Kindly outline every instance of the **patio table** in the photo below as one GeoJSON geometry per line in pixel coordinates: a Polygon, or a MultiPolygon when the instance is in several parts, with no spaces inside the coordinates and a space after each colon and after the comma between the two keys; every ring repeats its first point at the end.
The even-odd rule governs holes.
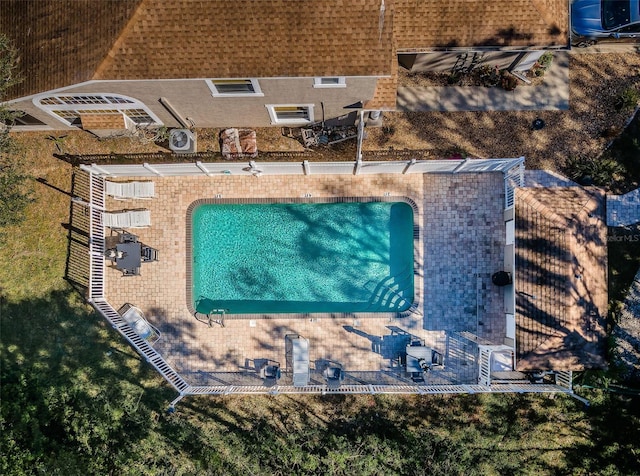
{"type": "Polygon", "coordinates": [[[139,274],[139,270],[141,265],[141,243],[137,242],[125,242],[116,244],[116,267],[124,271],[129,271],[129,274],[139,274]]]}

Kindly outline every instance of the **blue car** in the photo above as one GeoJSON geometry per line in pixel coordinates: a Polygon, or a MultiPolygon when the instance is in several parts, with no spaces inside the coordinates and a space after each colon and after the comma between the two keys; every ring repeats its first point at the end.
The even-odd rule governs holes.
{"type": "Polygon", "coordinates": [[[572,44],[581,47],[591,46],[602,39],[640,39],[640,0],[574,0],[571,5],[571,14],[572,44]]]}

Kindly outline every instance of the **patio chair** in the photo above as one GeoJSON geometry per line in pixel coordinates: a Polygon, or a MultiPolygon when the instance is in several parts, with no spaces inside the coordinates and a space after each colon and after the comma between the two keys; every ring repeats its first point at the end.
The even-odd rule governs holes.
{"type": "Polygon", "coordinates": [[[140,274],[140,268],[134,268],[130,269],[127,268],[123,269],[122,270],[123,276],[139,276],[140,274]]]}
{"type": "Polygon", "coordinates": [[[124,233],[120,234],[119,238],[121,243],[137,243],[138,241],[138,236],[134,235],[130,233],[124,232],[124,233]]]}
{"type": "Polygon", "coordinates": [[[266,361],[261,367],[259,373],[260,377],[264,379],[264,384],[267,386],[271,386],[275,385],[281,376],[280,363],[273,361],[266,361]]]}
{"type": "Polygon", "coordinates": [[[131,228],[141,228],[151,226],[150,210],[129,210],[131,211],[109,212],[103,212],[101,215],[103,225],[107,227],[120,229],[131,228]]]}
{"type": "Polygon", "coordinates": [[[411,375],[411,380],[415,383],[425,383],[425,379],[424,372],[412,372],[411,375]]]}
{"type": "Polygon", "coordinates": [[[128,303],[123,305],[118,312],[134,331],[137,334],[152,345],[156,343],[161,337],[160,331],[146,320],[142,311],[137,307],[128,303]]]}
{"type": "Polygon", "coordinates": [[[432,353],[432,360],[431,362],[432,366],[442,366],[443,364],[443,356],[440,352],[433,350],[432,353]]]}
{"type": "Polygon", "coordinates": [[[142,260],[143,262],[147,262],[158,261],[158,250],[148,246],[142,246],[142,260]]]}
{"type": "Polygon", "coordinates": [[[105,181],[106,193],[117,200],[123,200],[136,198],[139,199],[149,199],[155,197],[155,189],[154,182],[150,181],[115,182],[105,181]]]}
{"type": "Polygon", "coordinates": [[[324,369],[323,374],[329,388],[335,388],[339,387],[344,380],[345,376],[345,373],[341,366],[337,365],[329,365],[324,369]]]}

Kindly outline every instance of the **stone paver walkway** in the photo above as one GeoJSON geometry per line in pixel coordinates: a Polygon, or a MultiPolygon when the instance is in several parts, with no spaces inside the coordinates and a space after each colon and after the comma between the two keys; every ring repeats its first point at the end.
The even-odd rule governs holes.
{"type": "Polygon", "coordinates": [[[607,195],[607,226],[620,227],[633,225],[640,222],[640,188],[623,195],[607,195]]]}
{"type": "Polygon", "coordinates": [[[425,328],[433,330],[458,331],[468,331],[501,344],[506,331],[502,290],[491,283],[492,273],[502,270],[506,237],[504,218],[503,174],[491,174],[464,174],[448,175],[428,174],[424,176],[425,198],[425,266],[425,328]]]}

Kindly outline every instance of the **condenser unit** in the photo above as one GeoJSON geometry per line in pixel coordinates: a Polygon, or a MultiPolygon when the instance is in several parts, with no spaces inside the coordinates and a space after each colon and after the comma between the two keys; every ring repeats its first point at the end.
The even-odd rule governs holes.
{"type": "Polygon", "coordinates": [[[196,152],[196,148],[197,142],[195,133],[187,129],[174,129],[170,131],[169,138],[169,148],[176,153],[192,153],[196,152]]]}

